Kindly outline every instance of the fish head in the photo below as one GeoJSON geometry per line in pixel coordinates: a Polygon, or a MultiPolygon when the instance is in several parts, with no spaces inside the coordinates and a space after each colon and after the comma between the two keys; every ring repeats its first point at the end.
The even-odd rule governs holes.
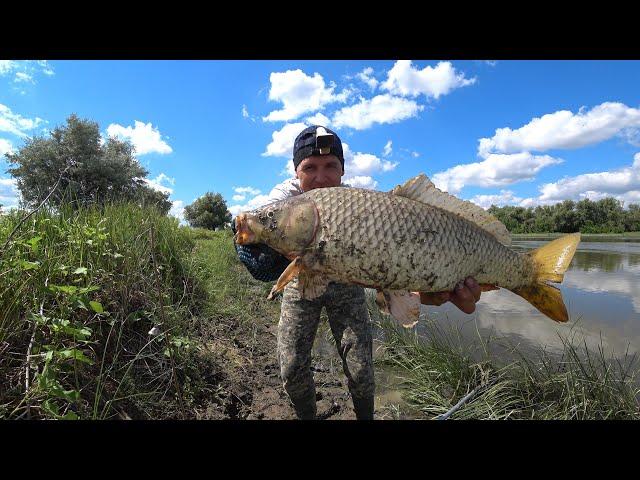
{"type": "Polygon", "coordinates": [[[236,233],[234,240],[239,245],[262,243],[267,245],[286,256],[299,255],[311,244],[315,237],[319,222],[318,212],[313,200],[302,195],[275,202],[252,211],[240,213],[235,219],[236,233]]]}

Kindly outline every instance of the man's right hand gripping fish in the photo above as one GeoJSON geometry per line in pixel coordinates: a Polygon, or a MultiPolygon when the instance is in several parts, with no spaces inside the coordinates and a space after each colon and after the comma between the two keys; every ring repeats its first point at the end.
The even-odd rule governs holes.
{"type": "Polygon", "coordinates": [[[388,192],[345,187],[321,188],[237,215],[235,241],[239,244],[265,243],[292,261],[275,284],[268,298],[280,291],[297,276],[303,298],[312,299],[321,295],[329,282],[350,283],[376,289],[388,313],[407,328],[416,324],[419,315],[420,293],[452,291],[461,279],[474,276],[484,291],[503,287],[524,298],[544,314],[556,321],[567,322],[568,314],[559,289],[547,282],[561,282],[580,241],[580,233],[568,234],[532,251],[521,253],[510,249],[511,236],[503,224],[480,207],[439,190],[425,175],[421,174],[388,192]]]}

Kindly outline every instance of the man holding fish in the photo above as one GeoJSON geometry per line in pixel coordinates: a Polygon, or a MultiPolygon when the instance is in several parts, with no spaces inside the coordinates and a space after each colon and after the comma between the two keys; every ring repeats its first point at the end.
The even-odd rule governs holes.
{"type": "MultiPolygon", "coordinates": [[[[274,289],[283,290],[283,294],[277,339],[279,360],[284,388],[292,402],[299,419],[314,419],[316,415],[316,395],[311,366],[311,352],[320,318],[321,309],[325,306],[331,330],[341,358],[357,419],[374,419],[374,372],[372,358],[372,330],[365,298],[364,286],[374,286],[355,283],[342,283],[327,277],[318,291],[310,295],[297,277],[308,278],[300,268],[288,273],[286,286],[278,284],[274,289]]],[[[275,200],[282,200],[318,189],[342,186],[341,178],[344,174],[344,160],[341,140],[332,130],[319,126],[304,128],[294,141],[293,160],[296,176],[275,200]]],[[[254,277],[263,281],[281,279],[294,263],[286,251],[277,251],[264,243],[256,242],[248,228],[238,220],[245,218],[242,213],[233,222],[237,251],[240,259],[254,277]]],[[[471,275],[458,283],[452,291],[413,292],[404,297],[380,291],[379,299],[395,317],[403,317],[410,309],[415,315],[416,304],[441,305],[449,300],[465,313],[472,313],[482,291],[496,287],[482,288],[471,275]]],[[[296,219],[300,225],[312,225],[315,237],[318,225],[309,222],[302,211],[296,219]]],[[[415,321],[404,326],[414,325],[415,321]]]]}

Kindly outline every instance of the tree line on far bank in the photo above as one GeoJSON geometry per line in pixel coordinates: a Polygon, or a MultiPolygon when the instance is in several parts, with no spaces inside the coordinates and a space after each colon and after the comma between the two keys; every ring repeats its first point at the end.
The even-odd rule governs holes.
{"type": "MultiPolygon", "coordinates": [[[[21,194],[23,208],[35,208],[44,201],[51,207],[58,208],[63,206],[75,209],[91,205],[102,205],[116,201],[128,201],[141,206],[152,206],[167,216],[172,206],[168,193],[151,188],[147,182],[148,171],[142,167],[134,155],[134,146],[128,141],[111,137],[102,141],[98,123],[71,114],[66,121],[66,125],[55,127],[48,136],[36,136],[26,139],[25,143],[17,152],[5,154],[10,165],[7,171],[16,179],[17,187],[21,194]]],[[[226,203],[219,193],[207,192],[185,208],[185,219],[193,227],[213,229],[226,226],[231,220],[226,203]]]]}
{"type": "Polygon", "coordinates": [[[545,205],[534,207],[507,206],[499,207],[493,205],[487,210],[502,222],[511,233],[549,233],[553,232],[566,233],[580,232],[585,233],[619,233],[640,231],[640,204],[631,204],[625,209],[622,202],[612,197],[608,197],[597,201],[586,199],[578,201],[566,200],[553,205],[545,205]]]}

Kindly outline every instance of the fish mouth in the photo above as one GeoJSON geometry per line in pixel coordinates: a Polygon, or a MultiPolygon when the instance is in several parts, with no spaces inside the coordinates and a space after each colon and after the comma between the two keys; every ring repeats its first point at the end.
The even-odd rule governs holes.
{"type": "Polygon", "coordinates": [[[236,217],[235,221],[236,233],[234,237],[235,244],[242,245],[253,243],[255,242],[256,236],[254,232],[250,229],[248,219],[248,215],[245,213],[241,213],[236,217]]]}

